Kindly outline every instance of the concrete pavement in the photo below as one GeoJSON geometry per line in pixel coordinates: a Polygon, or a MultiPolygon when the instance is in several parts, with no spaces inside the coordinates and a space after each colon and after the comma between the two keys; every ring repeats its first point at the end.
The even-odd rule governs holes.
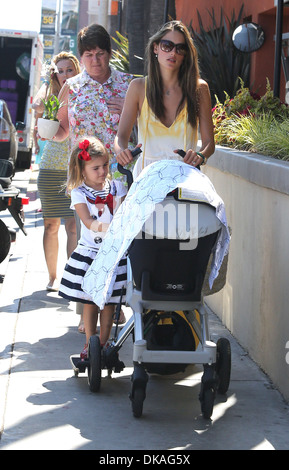
{"type": "MultiPolygon", "coordinates": [[[[230,340],[232,351],[232,370],[230,386],[226,397],[218,396],[215,402],[212,418],[209,422],[202,418],[198,398],[202,368],[198,366],[190,366],[185,373],[168,376],[150,376],[142,419],[133,418],[128,396],[130,391],[130,378],[132,371],[132,340],[130,336],[119,353],[126,366],[123,372],[108,378],[104,371],[100,393],[94,394],[89,391],[86,374],[75,377],[70,365],[69,356],[82,350],[85,337],[77,332],[78,317],[74,312],[74,306],[57,295],[46,291],[47,275],[42,246],[43,225],[36,185],[37,171],[27,170],[16,175],[15,184],[22,188],[31,198],[26,210],[26,225],[28,236],[18,233],[16,242],[11,251],[10,260],[0,265],[0,274],[4,276],[4,282],[0,286],[0,400],[1,450],[77,450],[168,450],[177,452],[198,450],[265,449],[289,449],[289,408],[268,378],[258,367],[223,326],[214,314],[210,314],[210,327],[214,337],[225,336],[230,340]]],[[[65,233],[62,225],[59,268],[60,276],[65,262],[65,233]]],[[[128,307],[125,312],[130,316],[131,312],[128,307]]]]}

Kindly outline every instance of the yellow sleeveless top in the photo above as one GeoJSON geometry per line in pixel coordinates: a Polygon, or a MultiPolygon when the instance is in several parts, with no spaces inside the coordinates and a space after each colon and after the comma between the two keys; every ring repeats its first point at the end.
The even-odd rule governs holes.
{"type": "Polygon", "coordinates": [[[140,115],[138,119],[138,143],[142,143],[142,153],[135,164],[133,173],[134,179],[139,175],[143,168],[152,163],[164,159],[182,160],[182,157],[172,151],[178,149],[182,149],[186,151],[188,149],[195,149],[197,142],[197,127],[193,128],[188,121],[187,108],[186,104],[170,127],[165,126],[154,114],[149,107],[145,92],[145,98],[142,107],[140,115]]]}

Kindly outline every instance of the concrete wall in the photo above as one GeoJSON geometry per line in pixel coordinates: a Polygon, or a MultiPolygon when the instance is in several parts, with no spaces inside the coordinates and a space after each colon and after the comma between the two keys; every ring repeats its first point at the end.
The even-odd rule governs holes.
{"type": "Polygon", "coordinates": [[[228,222],[232,229],[226,287],[218,293],[204,298],[208,305],[219,317],[249,354],[269,376],[285,398],[289,401],[289,222],[289,163],[246,152],[236,152],[218,146],[214,155],[210,158],[209,163],[204,169],[204,173],[210,178],[225,204],[228,222]]]}

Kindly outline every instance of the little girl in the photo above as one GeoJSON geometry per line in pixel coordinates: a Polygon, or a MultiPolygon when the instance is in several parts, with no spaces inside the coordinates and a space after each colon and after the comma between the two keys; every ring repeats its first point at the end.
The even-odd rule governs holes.
{"type": "MultiPolygon", "coordinates": [[[[75,210],[81,221],[81,235],[76,248],[66,264],[60,286],[59,295],[69,300],[84,303],[83,316],[86,338],[86,343],[80,357],[86,359],[89,337],[95,335],[99,309],[89,296],[81,288],[83,278],[87,270],[96,256],[100,245],[113,216],[126,194],[126,189],[122,182],[115,180],[110,181],[108,177],[109,165],[109,156],[103,144],[96,137],[88,137],[74,147],[70,160],[67,187],[71,195],[71,208],[75,210]]],[[[100,313],[100,342],[102,347],[109,338],[112,326],[115,306],[119,301],[122,287],[126,280],[126,259],[122,258],[120,262],[112,295],[109,302],[100,313]]]]}

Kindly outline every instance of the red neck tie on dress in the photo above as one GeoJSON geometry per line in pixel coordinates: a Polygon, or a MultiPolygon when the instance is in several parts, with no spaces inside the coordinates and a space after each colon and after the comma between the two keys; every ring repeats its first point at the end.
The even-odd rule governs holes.
{"type": "Polygon", "coordinates": [[[97,196],[95,200],[91,199],[87,197],[87,200],[91,203],[95,204],[96,205],[102,205],[103,207],[100,207],[99,210],[98,215],[99,217],[103,214],[104,205],[107,205],[109,209],[111,214],[113,214],[113,196],[110,192],[105,198],[101,198],[100,196],[97,196]]]}

